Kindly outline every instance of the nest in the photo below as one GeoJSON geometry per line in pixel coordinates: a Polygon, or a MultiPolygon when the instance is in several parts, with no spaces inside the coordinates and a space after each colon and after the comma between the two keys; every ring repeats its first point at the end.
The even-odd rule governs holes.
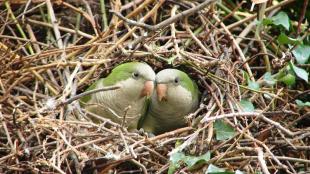
{"type": "MultiPolygon", "coordinates": [[[[287,173],[295,173],[299,171],[309,171],[309,125],[306,121],[309,116],[309,108],[298,108],[294,100],[306,94],[306,84],[300,83],[299,90],[292,90],[280,83],[272,87],[262,79],[269,61],[275,72],[293,57],[287,52],[281,57],[275,53],[261,54],[260,40],[256,40],[252,28],[245,24],[252,25],[256,15],[251,15],[239,21],[232,19],[233,11],[224,17],[211,0],[202,2],[188,1],[141,1],[137,0],[126,3],[114,1],[101,4],[97,1],[58,1],[7,1],[1,7],[0,63],[1,67],[0,91],[1,95],[0,130],[0,173],[90,173],[96,171],[100,173],[165,173],[169,172],[186,173],[202,173],[208,170],[211,165],[230,171],[240,170],[250,174],[259,171],[264,173],[280,171],[287,173]],[[85,90],[89,84],[106,75],[118,64],[131,61],[143,61],[151,65],[156,72],[167,67],[173,67],[186,71],[198,84],[203,97],[197,111],[187,116],[188,126],[150,138],[138,132],[129,132],[122,126],[107,120],[98,125],[88,120],[84,110],[80,108],[74,97],[85,90]],[[181,159],[175,163],[172,158],[173,152],[188,157],[200,157],[208,152],[211,156],[193,167],[181,159]],[[232,128],[233,135],[223,139],[219,138],[219,129],[216,121],[220,121],[224,129],[232,128]],[[248,80],[257,82],[261,87],[258,91],[247,86],[248,80]],[[245,99],[245,104],[252,103],[255,109],[248,109],[239,103],[245,99]]],[[[288,4],[284,2],[267,8],[266,13],[288,4]]]]}

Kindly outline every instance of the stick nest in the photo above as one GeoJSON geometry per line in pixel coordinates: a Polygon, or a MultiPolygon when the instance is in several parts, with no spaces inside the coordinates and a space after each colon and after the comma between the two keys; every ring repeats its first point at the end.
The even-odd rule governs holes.
{"type": "MultiPolygon", "coordinates": [[[[1,20],[0,53],[1,59],[0,104],[0,172],[17,173],[43,173],[47,172],[66,173],[88,173],[96,171],[100,173],[167,173],[169,166],[174,165],[169,156],[172,152],[183,153],[187,156],[200,156],[210,151],[211,158],[192,168],[180,159],[175,173],[204,173],[211,164],[230,171],[240,170],[250,174],[261,170],[265,173],[278,171],[293,173],[303,170],[308,172],[309,158],[309,108],[298,108],[294,100],[309,95],[303,82],[299,83],[296,91],[280,83],[271,87],[262,77],[270,66],[275,73],[293,56],[282,47],[279,52],[261,53],[261,40],[257,40],[254,29],[250,27],[255,19],[254,15],[244,18],[243,22],[235,21],[233,11],[224,16],[214,3],[187,1],[142,1],[136,0],[126,3],[116,1],[99,4],[99,1],[11,1],[1,5],[1,20]],[[199,109],[188,116],[188,126],[168,133],[149,138],[136,132],[128,132],[120,126],[107,120],[98,125],[88,120],[86,111],[81,109],[76,101],[66,102],[71,98],[82,92],[93,82],[101,77],[105,77],[116,65],[129,61],[143,61],[151,65],[156,72],[164,68],[173,67],[187,72],[198,84],[203,95],[199,109]],[[221,128],[217,126],[224,126],[222,131],[232,128],[233,135],[220,139],[221,128]],[[254,82],[261,87],[256,90],[250,87],[250,82],[254,82]]],[[[264,39],[268,38],[271,46],[274,41],[266,33],[264,39]]]]}

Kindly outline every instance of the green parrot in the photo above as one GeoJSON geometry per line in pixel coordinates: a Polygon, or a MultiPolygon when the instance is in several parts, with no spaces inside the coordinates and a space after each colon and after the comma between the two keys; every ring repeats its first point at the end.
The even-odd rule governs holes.
{"type": "Polygon", "coordinates": [[[176,129],[185,126],[186,124],[185,116],[194,111],[198,108],[199,100],[199,95],[200,93],[197,86],[195,82],[193,82],[187,74],[179,70],[175,69],[165,69],[157,73],[156,78],[156,90],[153,95],[146,116],[143,118],[142,125],[143,130],[149,133],[156,135],[176,129]]]}
{"type": "Polygon", "coordinates": [[[104,91],[85,96],[80,99],[80,103],[86,110],[102,117],[110,119],[115,122],[119,124],[123,122],[124,115],[126,114],[125,118],[126,125],[129,131],[131,131],[137,128],[140,117],[144,115],[146,111],[147,107],[147,101],[152,94],[154,89],[155,73],[151,67],[147,63],[133,62],[129,62],[120,65],[114,68],[110,74],[105,78],[100,79],[91,85],[87,90],[97,89],[109,86],[115,85],[119,85],[121,87],[119,89],[107,91],[104,91]]]}

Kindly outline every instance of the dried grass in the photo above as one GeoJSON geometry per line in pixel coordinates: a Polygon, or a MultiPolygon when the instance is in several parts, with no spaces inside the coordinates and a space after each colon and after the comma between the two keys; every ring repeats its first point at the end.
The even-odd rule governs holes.
{"type": "MultiPolygon", "coordinates": [[[[305,86],[300,85],[300,90],[291,90],[281,84],[273,88],[263,83],[262,76],[266,70],[264,55],[269,55],[272,67],[275,61],[289,59],[289,53],[282,58],[276,53],[259,53],[258,43],[253,32],[254,15],[226,26],[226,22],[237,16],[232,12],[226,17],[219,14],[215,5],[206,4],[201,10],[196,7],[200,4],[194,1],[157,1],[151,0],[141,1],[137,0],[122,4],[118,0],[107,2],[103,12],[98,1],[13,1],[1,4],[0,23],[0,77],[1,108],[0,117],[0,173],[89,173],[97,169],[99,173],[107,173],[113,171],[117,173],[167,173],[169,162],[168,153],[175,149],[176,142],[184,142],[182,151],[192,155],[200,155],[210,150],[212,154],[211,160],[194,171],[190,171],[183,165],[177,173],[203,173],[210,164],[233,170],[239,169],[251,174],[256,171],[294,173],[300,170],[309,171],[309,130],[304,122],[309,116],[309,108],[299,109],[294,102],[297,97],[308,92],[304,91],[305,86]],[[189,116],[189,126],[151,138],[128,132],[115,123],[105,120],[100,126],[88,120],[84,110],[79,107],[76,102],[65,102],[84,90],[90,83],[107,74],[114,66],[124,62],[134,60],[147,62],[157,71],[172,65],[187,72],[198,82],[200,89],[206,95],[197,111],[189,116]],[[236,130],[237,134],[231,139],[224,141],[216,141],[213,120],[222,119],[236,130]],[[243,113],[238,102],[247,97],[256,107],[256,111],[243,113]],[[248,72],[251,79],[255,79],[262,87],[259,91],[248,89],[243,73],[248,72]],[[189,9],[193,15],[175,16],[189,9]],[[112,9],[115,16],[107,9],[112,9]]],[[[285,1],[276,7],[284,6],[293,1],[285,1]]],[[[266,9],[266,13],[277,8],[273,6],[266,9]]]]}

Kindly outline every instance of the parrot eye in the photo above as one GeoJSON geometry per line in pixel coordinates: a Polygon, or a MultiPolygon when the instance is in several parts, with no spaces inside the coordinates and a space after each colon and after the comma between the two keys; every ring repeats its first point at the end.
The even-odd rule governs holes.
{"type": "Polygon", "coordinates": [[[179,84],[180,80],[177,76],[174,80],[175,85],[176,84],[179,84]]]}
{"type": "Polygon", "coordinates": [[[138,78],[139,77],[139,73],[137,72],[133,72],[132,76],[134,77],[132,78],[138,78]]]}

